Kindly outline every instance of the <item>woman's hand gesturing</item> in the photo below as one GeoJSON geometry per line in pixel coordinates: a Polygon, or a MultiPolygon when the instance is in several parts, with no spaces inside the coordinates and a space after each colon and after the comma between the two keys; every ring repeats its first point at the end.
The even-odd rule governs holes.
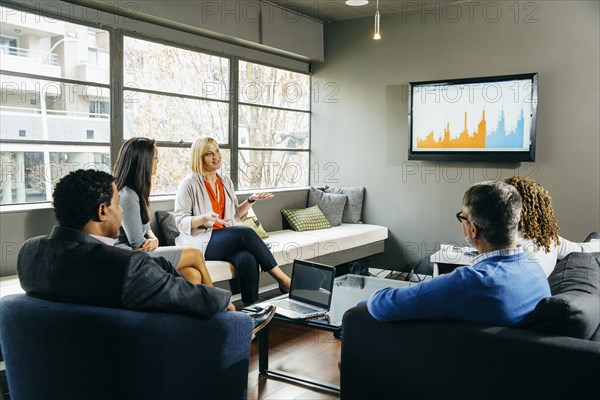
{"type": "Polygon", "coordinates": [[[224,226],[231,226],[230,220],[229,219],[225,220],[221,219],[217,213],[213,211],[212,211],[205,214],[201,215],[205,220],[207,224],[211,226],[215,223],[218,223],[224,226]]]}
{"type": "Polygon", "coordinates": [[[263,192],[259,193],[255,193],[249,196],[248,198],[249,202],[253,202],[259,200],[266,200],[271,199],[275,196],[272,193],[268,192],[263,192]]]}

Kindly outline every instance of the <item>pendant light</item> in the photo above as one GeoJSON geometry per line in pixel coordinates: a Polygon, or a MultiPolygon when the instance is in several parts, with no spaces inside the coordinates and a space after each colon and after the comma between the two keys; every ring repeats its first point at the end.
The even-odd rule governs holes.
{"type": "Polygon", "coordinates": [[[375,17],[375,30],[373,38],[375,40],[379,40],[381,39],[380,30],[380,15],[378,7],[379,0],[377,0],[376,10],[375,17]]]}

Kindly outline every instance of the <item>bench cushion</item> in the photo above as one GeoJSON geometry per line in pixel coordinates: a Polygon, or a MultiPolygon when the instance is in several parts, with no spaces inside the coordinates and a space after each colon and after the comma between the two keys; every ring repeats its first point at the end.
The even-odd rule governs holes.
{"type": "MultiPolygon", "coordinates": [[[[388,236],[388,229],[384,226],[365,224],[344,224],[326,229],[300,232],[285,230],[270,232],[270,237],[264,241],[271,244],[273,254],[279,265],[291,264],[295,258],[310,259],[385,240],[388,236]]],[[[328,263],[337,265],[334,255],[328,263]]]]}
{"type": "Polygon", "coordinates": [[[213,282],[217,282],[229,280],[237,277],[235,269],[231,263],[224,261],[206,261],[207,269],[210,275],[213,282]]]}

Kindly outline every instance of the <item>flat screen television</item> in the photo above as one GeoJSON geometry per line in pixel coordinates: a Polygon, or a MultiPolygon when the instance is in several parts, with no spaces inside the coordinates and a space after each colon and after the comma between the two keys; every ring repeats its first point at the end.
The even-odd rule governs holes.
{"type": "Polygon", "coordinates": [[[513,162],[518,161],[535,161],[537,92],[538,73],[533,73],[511,75],[416,82],[410,82],[409,101],[409,160],[467,161],[513,162]]]}

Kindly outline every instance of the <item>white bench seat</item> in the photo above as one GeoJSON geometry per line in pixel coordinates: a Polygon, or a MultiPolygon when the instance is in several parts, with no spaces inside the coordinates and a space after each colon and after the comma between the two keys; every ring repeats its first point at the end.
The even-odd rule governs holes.
{"type": "Polygon", "coordinates": [[[331,264],[336,265],[335,258],[335,253],[344,250],[384,240],[388,237],[388,229],[382,226],[365,224],[343,224],[338,226],[326,229],[298,232],[290,230],[283,230],[269,233],[269,237],[264,241],[271,244],[273,254],[279,265],[291,264],[294,259],[311,259],[328,255],[333,255],[328,258],[331,264]]]}
{"type": "MultiPolygon", "coordinates": [[[[336,253],[341,251],[366,245],[388,239],[388,229],[384,226],[365,224],[343,224],[338,226],[326,229],[299,232],[291,230],[284,230],[269,232],[269,238],[264,240],[269,245],[278,265],[284,265],[292,263],[294,259],[312,259],[320,257],[321,262],[337,266],[340,262],[336,258],[336,253]]],[[[231,264],[223,261],[207,261],[207,268],[214,282],[232,279],[236,276],[235,270],[231,264]]]]}

